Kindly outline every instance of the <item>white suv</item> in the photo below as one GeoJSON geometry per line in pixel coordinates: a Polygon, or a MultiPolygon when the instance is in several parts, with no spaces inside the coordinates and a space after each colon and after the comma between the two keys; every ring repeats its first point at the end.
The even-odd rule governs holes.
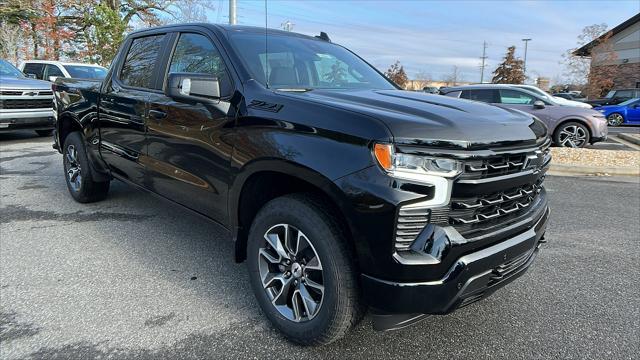
{"type": "Polygon", "coordinates": [[[42,80],[54,82],[57,77],[91,79],[103,79],[107,73],[107,69],[99,65],[92,64],[72,63],[44,60],[29,60],[24,62],[20,66],[20,70],[29,76],[42,80]]]}

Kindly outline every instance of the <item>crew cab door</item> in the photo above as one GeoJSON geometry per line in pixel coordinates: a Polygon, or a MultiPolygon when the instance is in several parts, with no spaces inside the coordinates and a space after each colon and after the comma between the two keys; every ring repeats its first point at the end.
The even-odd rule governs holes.
{"type": "Polygon", "coordinates": [[[175,43],[173,50],[167,57],[168,66],[164,76],[164,87],[169,73],[200,74],[210,74],[218,79],[221,98],[213,100],[195,97],[187,98],[172,98],[162,93],[151,93],[149,101],[149,114],[147,122],[148,160],[146,164],[151,190],[214,219],[222,223],[227,223],[227,197],[232,149],[228,136],[233,129],[236,111],[229,101],[235,89],[217,45],[207,33],[183,32],[174,35],[175,43]]]}
{"type": "Polygon", "coordinates": [[[114,174],[139,185],[144,185],[145,179],[144,159],[146,151],[146,134],[145,121],[147,114],[147,102],[151,91],[159,91],[155,75],[159,61],[168,38],[167,34],[155,34],[148,36],[136,37],[129,40],[122,49],[127,53],[113,66],[119,66],[104,88],[99,101],[100,146],[102,156],[114,174]]]}

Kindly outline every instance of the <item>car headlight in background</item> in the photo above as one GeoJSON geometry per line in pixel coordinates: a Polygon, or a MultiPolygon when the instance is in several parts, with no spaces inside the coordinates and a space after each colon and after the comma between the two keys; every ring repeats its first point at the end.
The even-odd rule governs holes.
{"type": "Polygon", "coordinates": [[[433,175],[448,178],[452,178],[458,175],[462,172],[462,163],[452,159],[422,156],[400,153],[396,153],[392,144],[375,144],[374,149],[374,155],[379,165],[385,170],[393,175],[400,175],[404,173],[414,175],[433,175]]]}

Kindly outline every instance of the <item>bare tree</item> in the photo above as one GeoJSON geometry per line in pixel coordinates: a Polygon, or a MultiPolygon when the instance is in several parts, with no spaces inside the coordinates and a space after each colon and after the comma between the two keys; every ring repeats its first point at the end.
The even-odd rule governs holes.
{"type": "Polygon", "coordinates": [[[0,43],[0,58],[5,59],[14,64],[17,64],[20,57],[20,50],[23,45],[24,40],[22,31],[18,25],[7,23],[0,23],[0,39],[3,39],[0,43]]]}
{"type": "Polygon", "coordinates": [[[596,39],[606,32],[607,28],[607,24],[604,23],[600,24],[596,24],[585,27],[577,38],[577,47],[567,50],[563,55],[564,73],[565,83],[579,84],[582,85],[587,84],[590,70],[590,59],[587,57],[578,56],[574,54],[575,50],[596,39]]]}
{"type": "Polygon", "coordinates": [[[456,86],[459,81],[461,81],[461,75],[460,75],[458,66],[453,65],[451,74],[445,77],[445,79],[444,79],[448,86],[456,86]]]}
{"type": "Polygon", "coordinates": [[[386,76],[400,87],[404,88],[408,82],[408,78],[404,69],[400,62],[396,61],[385,73],[385,77],[386,76]]]}

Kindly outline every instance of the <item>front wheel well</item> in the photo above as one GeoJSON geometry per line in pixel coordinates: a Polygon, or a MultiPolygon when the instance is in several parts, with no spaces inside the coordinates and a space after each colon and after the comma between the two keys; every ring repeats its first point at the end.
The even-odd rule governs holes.
{"type": "Polygon", "coordinates": [[[328,194],[319,187],[307,181],[291,175],[269,171],[263,171],[252,175],[244,182],[239,198],[237,209],[237,232],[235,244],[235,262],[243,262],[247,257],[247,242],[249,230],[254,219],[260,209],[268,202],[278,197],[290,194],[299,193],[307,194],[322,202],[330,211],[330,215],[334,216],[350,241],[349,246],[353,246],[352,239],[346,219],[338,206],[328,194]]]}
{"type": "Polygon", "coordinates": [[[62,148],[66,139],[69,134],[75,131],[82,131],[81,127],[75,119],[69,115],[63,115],[58,121],[58,134],[57,134],[59,142],[60,148],[62,148]]]}

